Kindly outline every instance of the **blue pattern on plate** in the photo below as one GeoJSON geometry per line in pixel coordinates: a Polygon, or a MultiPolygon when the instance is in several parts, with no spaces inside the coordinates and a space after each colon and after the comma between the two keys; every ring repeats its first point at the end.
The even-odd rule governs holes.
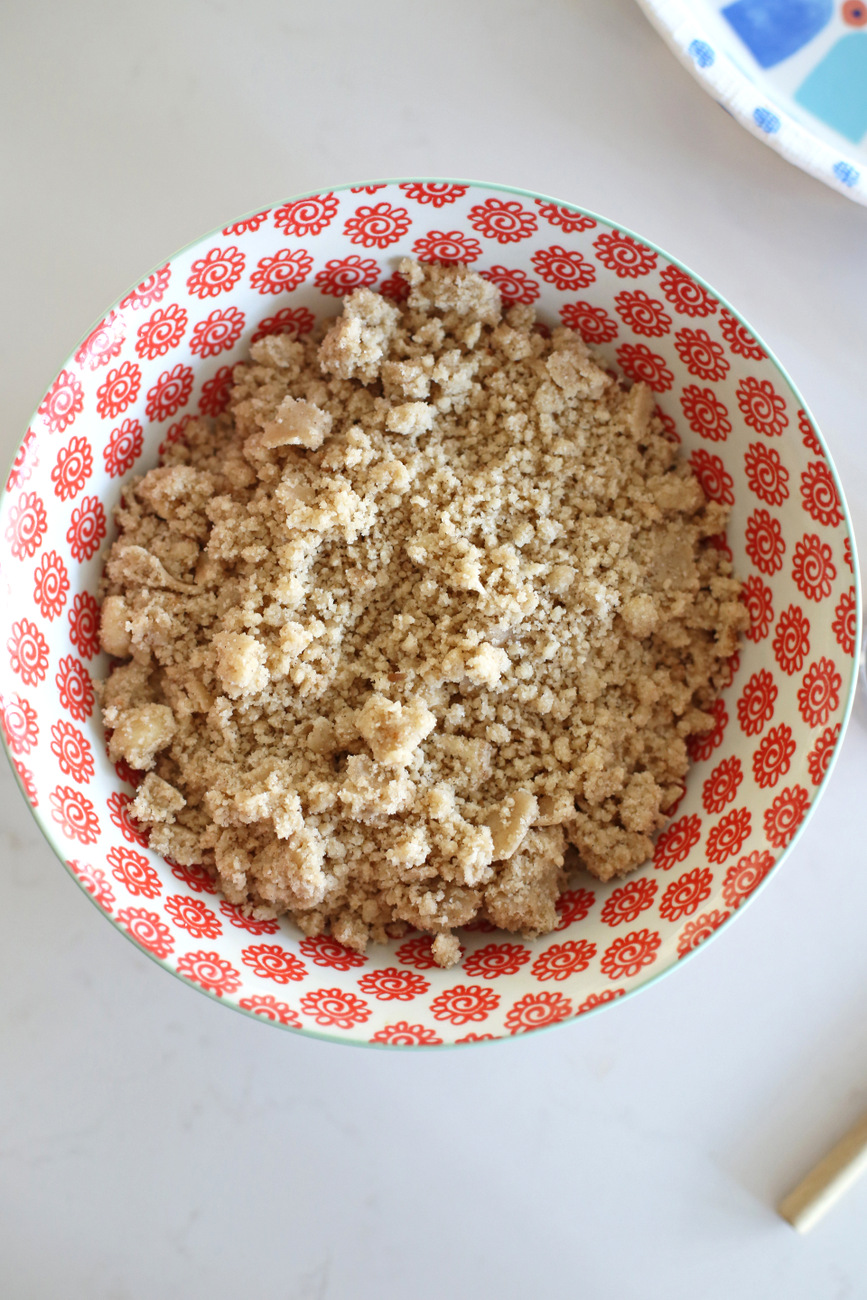
{"type": "Polygon", "coordinates": [[[755,123],[761,130],[767,134],[776,134],[780,129],[781,124],[779,117],[766,107],[758,107],[754,110],[753,119],[755,123]]]}
{"type": "Polygon", "coordinates": [[[833,16],[834,7],[833,0],[736,0],[721,10],[723,16],[747,46],[761,67],[770,68],[790,57],[813,39],[827,24],[833,16]]]}
{"type": "Polygon", "coordinates": [[[688,53],[699,68],[711,67],[715,60],[715,52],[706,42],[696,39],[689,44],[688,53]]]}
{"type": "Polygon", "coordinates": [[[851,33],[837,42],[820,62],[816,64],[795,93],[794,100],[848,140],[859,143],[867,133],[867,34],[851,33]]]}
{"type": "Polygon", "coordinates": [[[844,161],[839,161],[834,164],[832,169],[833,173],[841,183],[850,188],[855,187],[860,179],[860,173],[857,168],[844,161]]]}

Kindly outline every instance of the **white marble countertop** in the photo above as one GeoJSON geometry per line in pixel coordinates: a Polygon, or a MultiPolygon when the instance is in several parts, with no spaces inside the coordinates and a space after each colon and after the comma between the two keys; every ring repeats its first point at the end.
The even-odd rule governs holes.
{"type": "MultiPolygon", "coordinates": [[[[867,1296],[867,1181],[803,1240],[772,1212],[775,1200],[867,1105],[867,877],[861,861],[867,830],[867,709],[859,707],[829,790],[784,869],[752,906],[683,972],[593,1019],[519,1041],[457,1054],[380,1054],[310,1042],[233,1014],[167,976],[109,927],[51,855],[3,763],[0,832],[4,905],[0,914],[0,1291],[9,1300],[99,1300],[369,1297],[499,1296],[827,1300],[867,1296]]],[[[154,0],[140,6],[116,0],[10,0],[0,54],[2,447],[4,464],[61,360],[112,300],[168,252],[240,213],[303,190],[394,175],[473,177],[514,184],[575,201],[621,221],[685,260],[740,308],[795,376],[830,443],[864,543],[867,509],[864,397],[867,212],[786,164],[716,107],[672,58],[631,0],[332,0],[314,7],[295,0],[154,0]]]]}

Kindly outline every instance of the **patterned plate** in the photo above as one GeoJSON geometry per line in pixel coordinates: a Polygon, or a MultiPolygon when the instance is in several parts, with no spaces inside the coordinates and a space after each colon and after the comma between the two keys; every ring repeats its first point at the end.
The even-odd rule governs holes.
{"type": "Polygon", "coordinates": [[[860,203],[867,203],[867,0],[637,0],[673,51],[711,95],[749,130],[795,164],[860,203]]]}
{"type": "Polygon", "coordinates": [[[3,731],[20,784],[53,848],[103,913],[164,967],[224,1003],[277,1024],[345,1042],[432,1045],[508,1037],[573,1018],[636,990],[677,964],[732,918],[783,858],[828,778],[851,705],[861,621],[855,558],[842,494],[822,439],[785,372],[732,308],[680,264],[620,226],[558,201],[488,184],[416,180],[373,184],[296,198],[235,222],[179,252],[121,298],[73,353],[44,396],[13,461],[0,507],[0,634],[8,650],[0,672],[3,731]],[[466,261],[499,286],[507,302],[534,303],[543,321],[575,327],[629,378],[651,384],[668,428],[679,438],[708,496],[733,505],[729,535],[717,538],[743,576],[751,623],[709,735],[697,741],[685,796],[646,868],[618,884],[579,878],[560,901],[560,930],[532,942],[477,926],[465,935],[462,966],[446,972],[433,965],[428,937],[412,936],[359,957],[329,938],[304,939],[289,923],[251,921],[219,896],[207,871],[168,863],[152,852],[127,813],[133,786],[107,759],[92,683],[107,670],[98,650],[97,582],[124,476],[154,466],[161,444],[181,437],[188,419],[224,409],[232,368],[254,340],[272,332],[305,334],[358,284],[401,295],[398,260],[407,253],[425,260],[466,261]]]}

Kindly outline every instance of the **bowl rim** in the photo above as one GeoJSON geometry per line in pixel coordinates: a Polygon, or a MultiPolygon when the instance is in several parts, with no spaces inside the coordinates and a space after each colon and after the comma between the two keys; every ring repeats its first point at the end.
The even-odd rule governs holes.
{"type": "MultiPolygon", "coordinates": [[[[4,731],[0,727],[0,739],[15,780],[33,818],[61,864],[100,915],[137,950],[184,985],[216,1003],[248,1018],[302,1037],[317,1039],[337,1045],[395,1052],[462,1049],[530,1038],[579,1021],[584,1021],[649,989],[707,948],[771,881],[800,839],[834,772],[853,710],[858,681],[863,618],[860,573],[854,529],[848,503],[827,444],[803,396],[774,351],[724,295],[674,255],[627,226],[580,205],[536,191],[494,182],[438,176],[403,176],[350,182],[308,190],[278,199],[283,205],[327,193],[352,191],[369,186],[398,185],[413,183],[461,185],[509,194],[566,208],[628,235],[660,255],[703,287],[752,334],[810,419],[836,487],[851,546],[856,617],[855,654],[852,663],[840,733],[826,771],[791,841],[782,849],[771,870],[728,919],[711,932],[700,945],[611,1000],[597,1004],[587,1012],[522,1033],[467,1043],[412,1044],[378,1043],[347,1037],[307,1026],[295,1027],[267,1019],[209,990],[178,972],[163,959],[137,942],[98,902],[72,869],[42,809],[33,806],[17,770],[4,731]]],[[[75,352],[103,319],[120,306],[121,300],[147,276],[220,233],[226,224],[238,223],[276,205],[254,208],[217,226],[176,249],[170,256],[159,261],[115,299],[79,338],[55,374],[74,361],[75,352]]],[[[23,439],[14,448],[0,487],[0,511],[9,493],[5,485],[23,439]]],[[[37,416],[42,394],[27,423],[28,430],[37,416]]]]}

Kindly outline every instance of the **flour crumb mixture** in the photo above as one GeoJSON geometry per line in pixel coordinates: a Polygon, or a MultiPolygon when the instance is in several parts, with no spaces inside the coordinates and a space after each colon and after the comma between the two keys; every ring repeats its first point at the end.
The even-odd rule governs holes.
{"type": "Polygon", "coordinates": [[[225,897],[259,917],[287,913],[307,936],[326,932],[357,951],[415,928],[432,934],[434,959],[446,967],[460,959],[455,929],[479,919],[530,936],[556,928],[558,895],[575,867],[608,881],[643,864],[683,787],[689,735],[704,732],[746,616],[727,558],[707,539],[723,530],[727,512],[710,501],[654,414],[646,386],[621,387],[571,329],[537,330],[531,308],[504,309],[494,286],[466,268],[403,264],[411,294],[400,307],[368,290],[355,291],[318,338],[269,336],[252,345],[250,360],[236,366],[229,408],[214,421],[193,420],[156,469],[126,484],[103,582],[101,645],[121,661],[100,688],[111,759],[145,773],[131,809],[155,850],[182,864],[202,863],[215,872],[225,897]]]}

